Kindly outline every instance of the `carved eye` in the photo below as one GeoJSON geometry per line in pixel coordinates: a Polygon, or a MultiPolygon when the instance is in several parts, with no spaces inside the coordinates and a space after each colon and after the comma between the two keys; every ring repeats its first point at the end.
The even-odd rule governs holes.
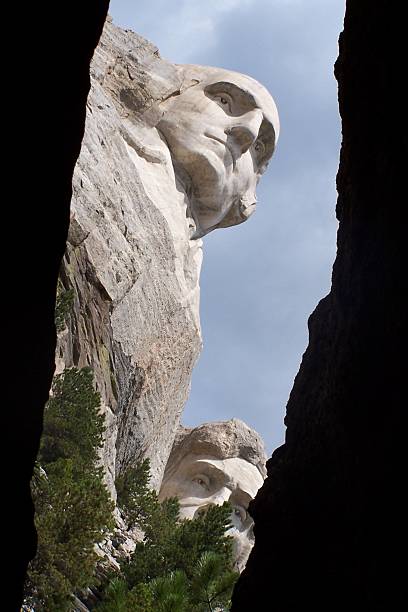
{"type": "Polygon", "coordinates": [[[230,112],[231,112],[232,106],[232,101],[231,97],[227,94],[221,93],[215,95],[215,99],[224,109],[229,111],[230,112]]]}
{"type": "Polygon", "coordinates": [[[196,475],[192,480],[192,481],[200,486],[205,489],[208,490],[209,486],[209,481],[205,476],[201,475],[196,475]]]}
{"type": "Polygon", "coordinates": [[[258,155],[262,155],[265,151],[265,147],[264,143],[260,140],[257,140],[254,145],[254,149],[258,155]]]}
{"type": "Polygon", "coordinates": [[[235,507],[233,510],[233,514],[242,522],[244,522],[245,521],[247,517],[247,513],[245,509],[241,507],[235,507]]]}

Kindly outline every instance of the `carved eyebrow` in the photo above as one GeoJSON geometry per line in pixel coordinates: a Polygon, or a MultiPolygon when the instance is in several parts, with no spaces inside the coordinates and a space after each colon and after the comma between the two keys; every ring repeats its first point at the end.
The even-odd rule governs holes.
{"type": "Polygon", "coordinates": [[[226,476],[223,471],[219,468],[215,466],[210,463],[208,463],[204,460],[201,460],[194,464],[194,468],[191,472],[191,476],[194,477],[195,474],[203,474],[207,473],[211,478],[213,478],[219,482],[221,481],[226,482],[227,480],[226,476]]]}
{"type": "MultiPolygon", "coordinates": [[[[259,107],[253,95],[247,90],[243,89],[235,84],[227,81],[218,81],[220,82],[213,83],[205,87],[204,94],[212,96],[223,93],[228,93],[232,97],[234,102],[239,104],[241,108],[239,113],[236,114],[240,115],[259,107]]],[[[262,159],[269,159],[273,154],[275,147],[275,131],[271,122],[264,118],[259,131],[259,138],[263,141],[266,146],[265,154],[262,157],[262,159]]],[[[233,111],[232,115],[236,115],[233,111]]]]}
{"type": "Polygon", "coordinates": [[[275,131],[272,124],[265,118],[262,122],[259,132],[258,138],[265,144],[265,152],[261,159],[269,159],[272,155],[274,151],[275,147],[275,131]]]}
{"type": "Polygon", "coordinates": [[[240,87],[233,83],[226,81],[220,81],[206,86],[204,90],[205,94],[214,95],[221,93],[228,93],[233,98],[235,102],[238,102],[246,107],[245,110],[251,110],[257,107],[256,101],[252,94],[248,91],[240,87]]]}
{"type": "Polygon", "coordinates": [[[253,499],[251,495],[247,492],[239,488],[232,493],[230,500],[229,500],[231,504],[236,504],[241,506],[246,509],[247,509],[250,502],[253,499]]]}

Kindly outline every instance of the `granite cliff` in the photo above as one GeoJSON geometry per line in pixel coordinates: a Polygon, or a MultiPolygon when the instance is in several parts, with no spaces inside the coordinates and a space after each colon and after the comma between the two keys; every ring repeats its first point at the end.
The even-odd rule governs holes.
{"type": "Polygon", "coordinates": [[[114,497],[114,476],[146,456],[151,460],[152,484],[159,487],[190,386],[191,372],[201,348],[199,313],[199,277],[202,255],[202,236],[213,230],[245,222],[256,209],[256,186],[273,153],[279,133],[279,121],[276,106],[269,92],[251,77],[218,68],[172,64],[161,58],[156,47],[135,33],[118,28],[108,19],[91,65],[91,89],[87,103],[87,121],[81,152],[75,169],[68,240],[60,275],[63,292],[73,293],[73,304],[57,344],[57,371],[70,366],[92,367],[107,423],[105,447],[102,456],[106,468],[107,482],[114,497]]]}
{"type": "Polygon", "coordinates": [[[151,460],[153,483],[157,486],[161,478],[189,389],[191,372],[201,348],[198,302],[199,296],[198,278],[201,260],[201,241],[189,240],[185,206],[172,193],[167,168],[163,168],[161,154],[137,142],[131,132],[139,117],[156,101],[161,100],[182,87],[176,67],[160,58],[156,47],[134,33],[121,30],[108,20],[91,65],[91,89],[87,103],[87,123],[80,156],[74,173],[70,225],[66,252],[62,264],[60,277],[65,290],[74,289],[74,299],[65,330],[58,336],[57,368],[89,365],[93,369],[97,388],[100,393],[108,427],[103,455],[111,491],[116,472],[131,461],[148,456],[151,460]]]}
{"type": "MultiPolygon", "coordinates": [[[[153,487],[159,488],[189,390],[191,373],[201,347],[199,312],[199,277],[202,254],[202,236],[213,230],[243,223],[256,211],[256,186],[273,153],[280,130],[275,102],[265,88],[251,77],[218,68],[199,66],[177,66],[162,59],[156,47],[133,32],[120,30],[108,17],[90,66],[90,90],[86,103],[86,120],[81,149],[72,180],[72,197],[66,246],[59,272],[57,303],[68,307],[57,318],[56,374],[67,368],[91,366],[107,427],[101,458],[109,491],[115,500],[115,478],[129,466],[148,456],[150,460],[153,487]]],[[[240,438],[243,456],[228,456],[225,460],[225,478],[231,480],[232,495],[240,499],[236,512],[246,516],[247,503],[262,483],[265,457],[259,437],[241,422],[221,437],[219,451],[238,452],[240,438]],[[247,475],[241,483],[236,477],[237,462],[247,475]],[[253,454],[260,466],[250,462],[253,454]]],[[[117,557],[130,552],[140,534],[128,534],[116,508],[117,530],[98,550],[115,566],[117,557]]],[[[252,542],[252,520],[237,519],[237,561],[241,570],[252,542]]],[[[48,376],[52,371],[51,363],[46,360],[48,376]]]]}

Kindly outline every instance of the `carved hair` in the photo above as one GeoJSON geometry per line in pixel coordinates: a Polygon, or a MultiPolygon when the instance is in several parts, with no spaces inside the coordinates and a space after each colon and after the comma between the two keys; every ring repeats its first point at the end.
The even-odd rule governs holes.
{"type": "Polygon", "coordinates": [[[267,458],[263,442],[258,433],[249,427],[242,421],[238,419],[207,423],[194,428],[179,427],[166,468],[165,480],[174,470],[185,456],[190,453],[212,457],[217,459],[240,458],[254,465],[259,471],[264,479],[266,475],[265,465],[267,458]]]}

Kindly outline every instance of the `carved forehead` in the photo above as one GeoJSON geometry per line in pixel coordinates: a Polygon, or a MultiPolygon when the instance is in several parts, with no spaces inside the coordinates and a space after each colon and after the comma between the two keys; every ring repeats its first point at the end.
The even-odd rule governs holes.
{"type": "Polygon", "coordinates": [[[251,464],[259,471],[262,477],[266,476],[265,464],[267,458],[263,442],[258,433],[238,418],[227,421],[205,423],[194,428],[179,427],[166,468],[165,478],[177,469],[180,463],[187,455],[204,456],[223,460],[231,458],[239,458],[251,464]]]}
{"type": "Polygon", "coordinates": [[[234,85],[253,99],[257,107],[263,111],[265,120],[269,122],[273,128],[275,135],[275,145],[279,136],[280,126],[278,113],[276,105],[271,95],[266,88],[253,78],[243,74],[223,69],[205,66],[193,65],[181,65],[180,68],[183,72],[184,81],[186,86],[188,81],[200,83],[201,87],[204,88],[217,83],[225,83],[234,85]]]}
{"type": "Polygon", "coordinates": [[[220,486],[227,486],[233,490],[237,489],[253,497],[256,493],[263,483],[263,479],[259,471],[255,466],[241,458],[218,459],[212,456],[200,455],[189,453],[183,457],[176,471],[169,479],[190,478],[196,475],[203,474],[208,475],[216,480],[220,486]]]}
{"type": "Polygon", "coordinates": [[[211,457],[202,457],[204,456],[194,457],[190,454],[188,458],[195,466],[198,469],[202,468],[207,469],[214,469],[224,473],[232,484],[239,486],[242,490],[253,489],[255,493],[263,485],[263,479],[258,470],[255,466],[241,458],[218,459],[211,457]]]}

